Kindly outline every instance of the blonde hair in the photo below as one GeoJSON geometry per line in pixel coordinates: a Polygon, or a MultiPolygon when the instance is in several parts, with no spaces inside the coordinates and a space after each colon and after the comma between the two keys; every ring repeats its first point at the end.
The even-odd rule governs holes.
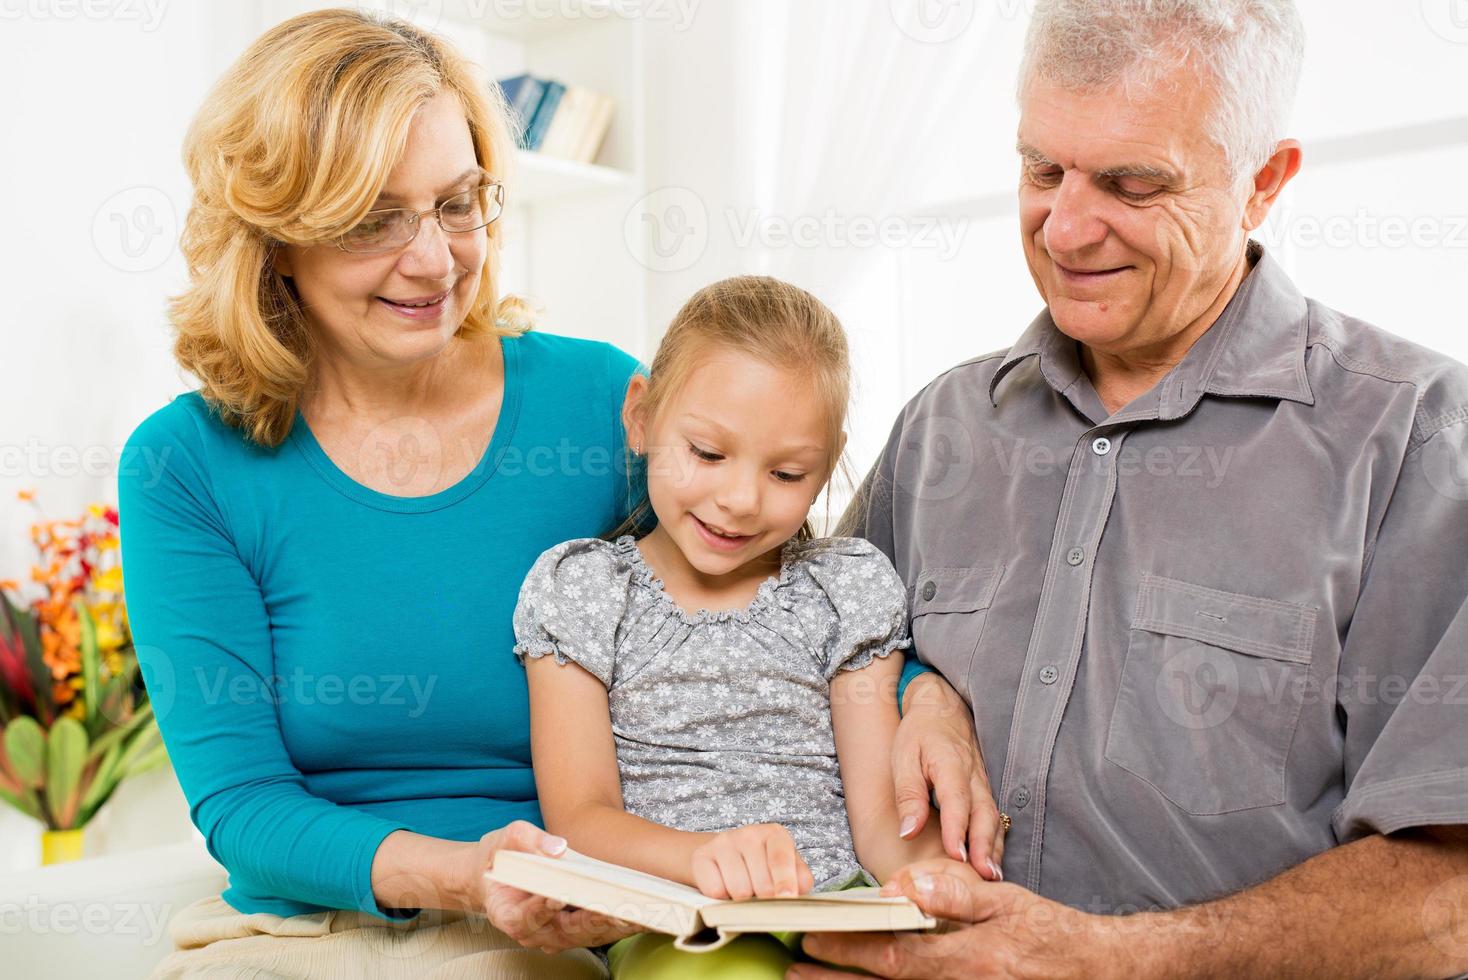
{"type": "MultiPolygon", "coordinates": [[[[726,352],[743,354],[780,369],[792,371],[809,380],[822,406],[828,447],[825,475],[844,474],[843,434],[851,395],[849,347],[844,329],[833,312],[810,293],[784,281],[764,276],[741,276],[718,281],[696,292],[675,315],[657,350],[649,372],[647,391],[637,406],[645,426],[650,426],[709,355],[726,352]]],[[[644,495],[635,510],[608,538],[647,530],[651,504],[644,495]]],[[[806,542],[817,536],[808,518],[795,537],[806,542]]],[[[825,488],[829,505],[830,483],[825,488]]]]}
{"type": "MultiPolygon", "coordinates": [[[[497,87],[480,82],[473,65],[442,39],[400,20],[346,8],[306,13],[280,23],[255,41],[213,87],[187,132],[182,156],[195,192],[181,241],[191,285],[170,301],[169,316],[177,334],[173,351],[179,364],[202,382],[202,395],[227,423],[241,428],[252,441],[273,448],[286,438],[311,371],[315,347],[294,286],[274,270],[274,253],[282,246],[330,243],[370,211],[404,149],[417,108],[440,93],[453,93],[462,105],[479,166],[503,181],[515,151],[506,107],[497,87]]],[[[497,298],[500,221],[486,228],[489,244],[476,295],[457,337],[520,335],[532,325],[529,306],[515,297],[497,298]]]]}

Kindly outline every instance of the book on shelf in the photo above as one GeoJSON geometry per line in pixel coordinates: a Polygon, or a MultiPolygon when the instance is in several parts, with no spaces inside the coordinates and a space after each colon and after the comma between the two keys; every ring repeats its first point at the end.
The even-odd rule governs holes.
{"type": "Polygon", "coordinates": [[[512,114],[517,144],[522,148],[528,148],[526,140],[531,122],[545,92],[546,82],[526,73],[509,78],[503,79],[498,83],[512,114]]]}
{"type": "Polygon", "coordinates": [[[585,164],[594,161],[607,135],[614,112],[615,102],[610,96],[579,86],[568,86],[558,81],[522,74],[498,82],[515,117],[518,144],[521,148],[585,164]]]}
{"type": "Polygon", "coordinates": [[[613,917],[674,937],[677,948],[696,953],[716,949],[744,933],[920,930],[936,927],[936,921],[903,896],[882,896],[877,888],[857,888],[785,898],[754,898],[741,901],[717,900],[682,884],[589,857],[569,849],[560,858],[515,851],[498,851],[486,879],[613,917]]]}

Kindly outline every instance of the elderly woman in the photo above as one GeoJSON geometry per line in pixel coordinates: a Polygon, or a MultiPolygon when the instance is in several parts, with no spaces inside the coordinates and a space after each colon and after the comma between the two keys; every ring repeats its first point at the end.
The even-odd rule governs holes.
{"type": "MultiPolygon", "coordinates": [[[[608,345],[528,332],[522,305],[498,296],[496,252],[512,147],[503,107],[444,42],[403,23],[339,9],[295,17],[264,34],[220,80],[188,133],[185,157],[196,193],[184,241],[192,283],[172,304],[178,362],[203,385],[147,418],[129,442],[166,463],[158,478],[122,477],[120,487],[127,593],[143,669],[193,819],[230,876],[226,892],[179,913],[162,975],[601,977],[604,961],[586,949],[628,934],[625,925],[484,882],[481,874],[501,847],[558,855],[565,843],[538,830],[524,677],[512,654],[511,610],[526,570],[547,546],[614,527],[635,502],[617,411],[636,360],[608,345]],[[539,451],[563,462],[552,469],[522,465],[539,451]]],[[[962,701],[932,673],[911,684],[898,752],[899,792],[911,823],[926,820],[929,783],[937,790],[948,849],[989,874],[998,822],[962,701]]]]}

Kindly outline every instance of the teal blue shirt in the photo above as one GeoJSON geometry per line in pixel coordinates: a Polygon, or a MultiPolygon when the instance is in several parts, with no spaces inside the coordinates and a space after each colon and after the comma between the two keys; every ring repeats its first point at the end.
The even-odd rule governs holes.
{"type": "Polygon", "coordinates": [[[174,768],[210,851],[230,873],[224,899],[238,911],[289,915],[333,907],[378,912],[369,875],[381,839],[398,829],[467,842],[516,818],[540,822],[531,765],[526,677],[513,656],[512,616],[521,582],[539,554],[566,539],[604,534],[626,514],[633,494],[618,411],[636,360],[609,345],[533,333],[504,341],[504,399],[491,443],[477,468],[452,487],[426,497],[404,498],[375,493],[334,466],[298,414],[291,435],[274,451],[255,446],[213,416],[197,393],[180,397],[141,423],[127,443],[118,482],[127,605],[142,668],[174,768]]]}

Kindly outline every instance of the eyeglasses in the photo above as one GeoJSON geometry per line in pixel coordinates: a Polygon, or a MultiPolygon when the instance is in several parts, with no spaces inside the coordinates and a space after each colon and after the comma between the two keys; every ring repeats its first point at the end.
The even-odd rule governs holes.
{"type": "Polygon", "coordinates": [[[438,207],[420,212],[405,208],[384,209],[369,211],[360,222],[338,238],[336,244],[343,251],[355,253],[378,253],[402,248],[414,240],[421,228],[421,218],[432,214],[446,233],[472,232],[486,227],[499,218],[503,211],[505,192],[503,183],[492,181],[443,201],[438,207]]]}

